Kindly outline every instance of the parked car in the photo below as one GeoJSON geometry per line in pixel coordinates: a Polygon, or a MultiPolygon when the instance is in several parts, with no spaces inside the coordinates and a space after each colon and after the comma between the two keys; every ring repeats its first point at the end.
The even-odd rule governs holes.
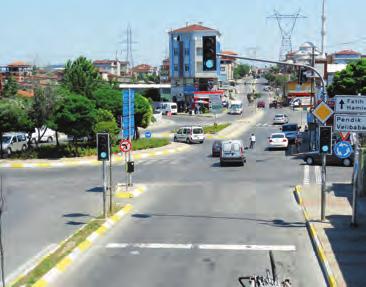
{"type": "Polygon", "coordinates": [[[270,137],[268,138],[269,140],[269,149],[280,148],[287,148],[288,146],[288,140],[285,135],[284,133],[272,133],[270,137]]]}
{"type": "Polygon", "coordinates": [[[161,103],[160,110],[162,113],[163,114],[167,115],[169,113],[173,114],[177,114],[178,110],[177,109],[177,104],[173,102],[163,102],[165,103],[161,103]]]}
{"type": "Polygon", "coordinates": [[[274,100],[269,104],[269,108],[274,108],[278,109],[276,108],[281,108],[283,106],[282,103],[277,101],[278,100],[274,100]]]}
{"type": "Polygon", "coordinates": [[[200,126],[189,126],[185,127],[181,127],[174,135],[174,142],[199,143],[203,143],[205,139],[204,131],[202,127],[200,126]]]}
{"type": "Polygon", "coordinates": [[[287,124],[289,120],[288,121],[288,116],[285,114],[277,114],[274,116],[273,123],[274,124],[287,124]]]}
{"type": "Polygon", "coordinates": [[[28,147],[28,142],[27,137],[25,133],[4,133],[1,141],[3,152],[10,156],[12,153],[20,151],[25,151],[28,147]]]}
{"type": "Polygon", "coordinates": [[[212,157],[219,157],[220,155],[222,145],[222,141],[220,140],[215,140],[212,145],[212,157]]]}
{"type": "Polygon", "coordinates": [[[281,129],[282,131],[285,135],[289,142],[290,143],[294,143],[296,138],[297,138],[299,132],[299,128],[297,124],[293,123],[287,123],[289,124],[284,124],[281,129]]]}
{"type": "Polygon", "coordinates": [[[70,135],[67,136],[67,141],[70,142],[74,142],[74,138],[76,142],[87,142],[95,140],[95,137],[88,135],[90,136],[79,136],[75,138],[74,136],[70,135]]]}
{"type": "MultiPolygon", "coordinates": [[[[338,158],[334,153],[331,155],[327,155],[326,158],[326,164],[329,165],[342,165],[346,167],[352,166],[354,162],[354,153],[351,154],[350,157],[343,159],[338,158]]],[[[322,163],[322,154],[318,151],[311,151],[313,152],[309,152],[302,154],[303,160],[309,165],[317,164],[318,165],[322,163]]]]}
{"type": "Polygon", "coordinates": [[[40,135],[41,136],[40,141],[38,141],[38,128],[35,128],[35,130],[31,135],[31,143],[34,144],[38,142],[44,142],[52,143],[56,138],[56,133],[55,131],[51,129],[46,127],[41,127],[43,128],[39,129],[40,135]]]}
{"type": "Polygon", "coordinates": [[[262,101],[258,101],[257,104],[257,108],[265,108],[265,102],[261,100],[262,101]]]}
{"type": "Polygon", "coordinates": [[[239,163],[242,167],[246,161],[246,158],[244,152],[244,146],[242,141],[240,140],[228,140],[222,142],[222,146],[220,154],[220,165],[223,166],[228,163],[239,163]]]}

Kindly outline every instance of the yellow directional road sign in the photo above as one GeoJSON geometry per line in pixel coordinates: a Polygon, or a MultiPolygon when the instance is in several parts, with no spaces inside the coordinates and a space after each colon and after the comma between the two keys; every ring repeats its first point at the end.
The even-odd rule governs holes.
{"type": "Polygon", "coordinates": [[[323,123],[324,123],[328,120],[330,116],[332,116],[334,112],[325,102],[322,102],[314,109],[313,114],[317,119],[323,123]]]}

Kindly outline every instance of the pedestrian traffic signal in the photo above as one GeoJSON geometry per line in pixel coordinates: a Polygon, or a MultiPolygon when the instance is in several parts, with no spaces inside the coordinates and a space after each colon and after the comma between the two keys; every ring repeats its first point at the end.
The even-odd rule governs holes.
{"type": "Polygon", "coordinates": [[[102,161],[109,160],[110,152],[110,143],[109,134],[107,133],[98,133],[97,136],[97,151],[98,161],[102,161]]]}
{"type": "Polygon", "coordinates": [[[203,71],[215,71],[216,69],[216,36],[204,36],[202,37],[203,45],[203,71]]]}
{"type": "Polygon", "coordinates": [[[128,161],[126,165],[126,172],[129,173],[133,173],[134,171],[134,161],[128,161]]]}
{"type": "Polygon", "coordinates": [[[319,129],[319,137],[320,152],[330,154],[332,154],[332,127],[330,126],[320,126],[319,129]]]}

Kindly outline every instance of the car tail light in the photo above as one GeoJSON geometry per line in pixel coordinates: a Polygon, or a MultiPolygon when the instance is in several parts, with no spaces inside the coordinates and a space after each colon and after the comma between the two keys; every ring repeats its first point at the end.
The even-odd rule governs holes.
{"type": "Polygon", "coordinates": [[[269,141],[270,143],[274,141],[272,140],[271,138],[269,141]]]}
{"type": "Polygon", "coordinates": [[[242,156],[244,153],[243,147],[240,147],[240,152],[242,156]]]}
{"type": "Polygon", "coordinates": [[[286,137],[284,140],[283,138],[283,142],[287,142],[287,141],[286,137]]]}

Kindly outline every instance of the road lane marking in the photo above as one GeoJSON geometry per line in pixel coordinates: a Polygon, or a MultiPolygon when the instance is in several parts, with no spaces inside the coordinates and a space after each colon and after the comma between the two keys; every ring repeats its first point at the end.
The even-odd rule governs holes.
{"type": "Polygon", "coordinates": [[[253,245],[241,244],[237,245],[233,244],[194,244],[190,243],[184,244],[159,243],[108,243],[105,247],[109,249],[137,248],[144,249],[189,249],[212,250],[216,250],[241,251],[267,251],[271,250],[278,251],[296,251],[296,247],[293,245],[253,245]]]}
{"type": "Polygon", "coordinates": [[[303,184],[306,185],[310,184],[310,169],[308,165],[304,165],[304,173],[303,184]]]}
{"type": "Polygon", "coordinates": [[[321,184],[321,170],[320,166],[315,166],[315,170],[316,184],[321,184]]]}

